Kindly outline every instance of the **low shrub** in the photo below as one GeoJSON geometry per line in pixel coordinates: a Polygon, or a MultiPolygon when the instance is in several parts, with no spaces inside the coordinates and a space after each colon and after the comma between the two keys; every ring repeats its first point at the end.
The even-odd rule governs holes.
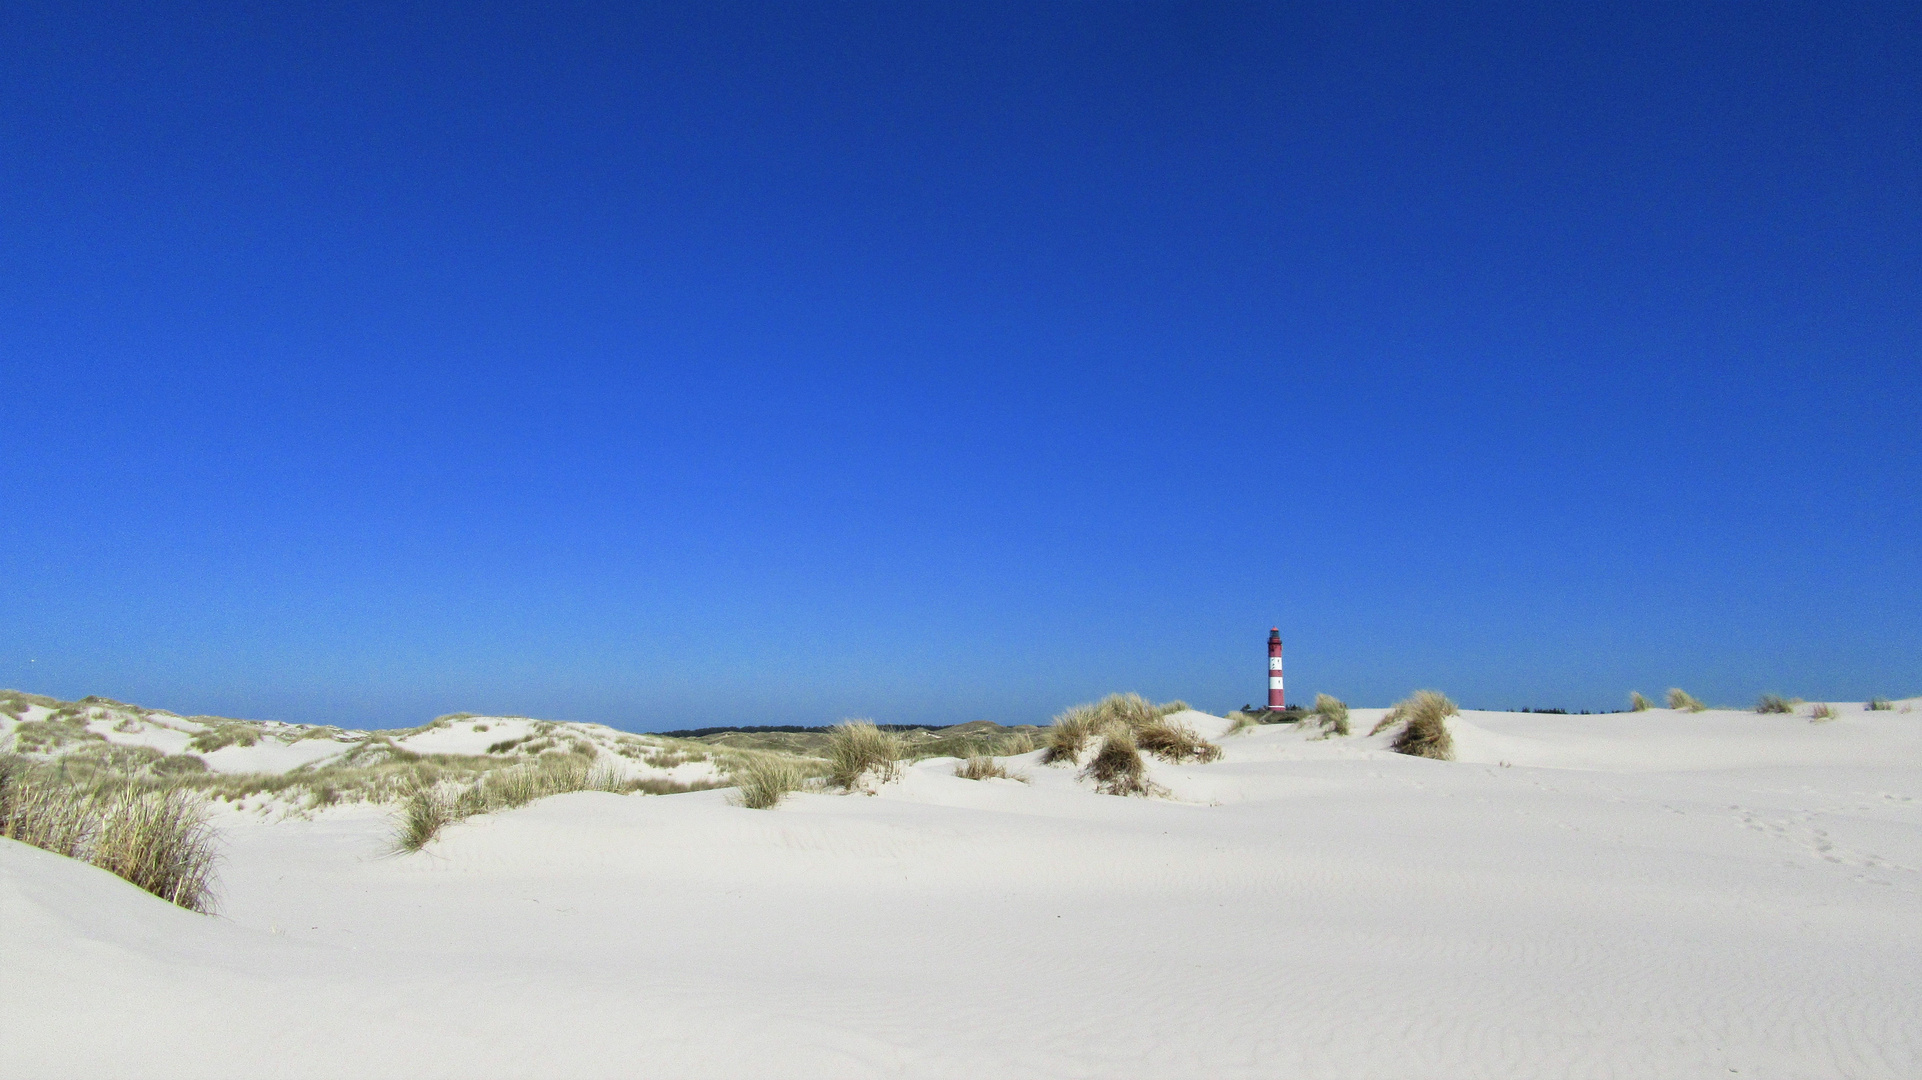
{"type": "Polygon", "coordinates": [[[833,786],[850,791],[862,784],[865,776],[874,772],[879,782],[886,783],[899,775],[899,759],[905,754],[902,740],[892,733],[883,731],[871,722],[864,720],[848,720],[834,726],[829,733],[827,750],[830,767],[828,781],[833,786]]]}
{"type": "Polygon", "coordinates": [[[192,754],[166,755],[148,765],[151,772],[158,776],[174,776],[204,774],[208,772],[208,767],[204,759],[192,754]]]}
{"type": "Polygon", "coordinates": [[[1759,699],[1753,710],[1758,714],[1792,714],[1797,706],[1801,703],[1800,699],[1789,699],[1773,694],[1764,694],[1759,699]]]}
{"type": "Polygon", "coordinates": [[[1866,704],[1867,711],[1889,711],[1893,708],[1891,702],[1886,699],[1877,697],[1872,699],[1866,704]]]}
{"type": "Polygon", "coordinates": [[[793,761],[769,755],[752,759],[742,764],[735,774],[737,793],[734,800],[738,805],[753,809],[770,809],[776,806],[790,793],[800,788],[805,778],[800,766],[793,761]]]}
{"type": "Polygon", "coordinates": [[[1679,688],[1670,688],[1667,693],[1667,705],[1671,710],[1686,711],[1693,713],[1705,711],[1707,707],[1700,701],[1685,691],[1679,688]]]}
{"type": "Polygon", "coordinates": [[[251,747],[258,742],[259,732],[253,727],[242,724],[228,724],[212,727],[195,734],[189,741],[189,746],[200,753],[210,752],[229,746],[251,747]]]}
{"type": "Polygon", "coordinates": [[[1313,713],[1319,717],[1319,726],[1323,731],[1335,736],[1347,736],[1351,734],[1348,707],[1340,700],[1324,693],[1317,693],[1313,713]]]}
{"type": "Polygon", "coordinates": [[[1638,691],[1630,693],[1630,711],[1635,712],[1647,711],[1652,708],[1652,702],[1638,691]]]}

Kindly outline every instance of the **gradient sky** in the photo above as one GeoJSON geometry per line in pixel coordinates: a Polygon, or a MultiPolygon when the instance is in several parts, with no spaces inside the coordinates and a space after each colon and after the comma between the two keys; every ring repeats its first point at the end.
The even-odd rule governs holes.
{"type": "Polygon", "coordinates": [[[231,5],[9,3],[0,26],[0,684],[69,698],[94,693],[175,710],[363,726],[413,725],[443,711],[510,712],[644,729],[727,723],[1039,721],[1072,702],[1127,688],[1216,710],[1264,700],[1267,628],[1287,638],[1291,699],[1322,690],[1370,706],[1434,685],[1471,707],[1619,708],[1631,688],[1747,705],[1763,690],[1833,700],[1922,690],[1922,9],[1913,4],[1391,5],[231,5]]]}

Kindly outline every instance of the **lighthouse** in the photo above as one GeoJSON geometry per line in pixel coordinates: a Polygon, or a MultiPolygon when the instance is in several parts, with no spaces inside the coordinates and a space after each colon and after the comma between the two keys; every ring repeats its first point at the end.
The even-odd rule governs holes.
{"type": "Polygon", "coordinates": [[[1281,711],[1285,709],[1285,698],[1283,676],[1283,646],[1278,627],[1272,629],[1268,641],[1269,711],[1281,711]]]}

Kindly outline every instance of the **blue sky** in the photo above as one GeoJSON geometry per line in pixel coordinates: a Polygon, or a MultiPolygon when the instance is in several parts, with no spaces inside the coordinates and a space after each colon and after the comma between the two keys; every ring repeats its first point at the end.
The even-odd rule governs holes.
{"type": "Polygon", "coordinates": [[[1617,708],[1633,687],[1745,704],[1764,690],[1834,700],[1922,692],[1922,362],[1922,11],[1911,5],[935,5],[115,6],[19,3],[0,25],[0,605],[0,684],[68,697],[96,693],[176,710],[363,725],[408,725],[445,711],[514,712],[642,729],[736,722],[1026,722],[1121,688],[1217,709],[1263,700],[1267,627],[1284,628],[1293,699],[1324,690],[1368,706],[1432,685],[1475,707],[1617,708]]]}

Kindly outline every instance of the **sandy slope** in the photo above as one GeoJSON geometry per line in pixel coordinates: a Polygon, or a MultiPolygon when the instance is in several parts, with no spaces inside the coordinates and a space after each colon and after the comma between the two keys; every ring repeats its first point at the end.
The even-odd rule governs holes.
{"type": "Polygon", "coordinates": [[[718,790],[660,798],[575,794],[453,828],[426,855],[382,858],[383,818],[365,806],[279,823],[231,814],[221,920],[179,912],[94,869],[0,842],[0,1075],[13,1076],[234,1076],[1701,1077],[1910,1077],[1922,1072],[1922,714],[1848,711],[1834,724],[1730,712],[1582,717],[1472,713],[1455,722],[1464,761],[1443,764],[1384,753],[1384,737],[1325,740],[1282,726],[1228,739],[1222,763],[1155,770],[1173,801],[1095,796],[1067,772],[1016,759],[1033,782],[955,780],[952,759],[922,763],[876,797],[801,795],[773,813],[735,809],[718,790]]]}

